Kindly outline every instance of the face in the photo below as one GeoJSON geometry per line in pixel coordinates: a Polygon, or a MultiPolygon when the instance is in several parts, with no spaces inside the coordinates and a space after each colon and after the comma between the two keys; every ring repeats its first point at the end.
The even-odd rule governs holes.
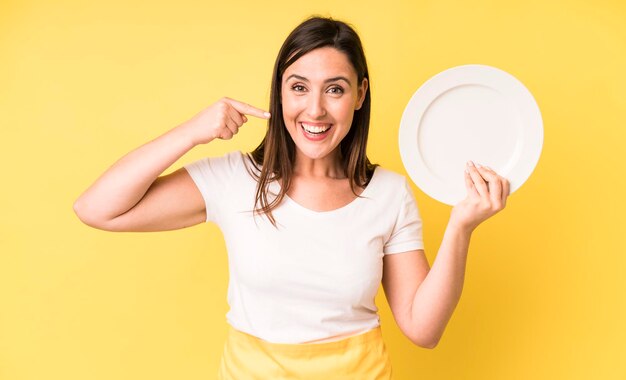
{"type": "Polygon", "coordinates": [[[363,79],[362,83],[358,83],[357,74],[346,55],[333,47],[323,47],[309,52],[290,65],[283,74],[281,95],[284,123],[296,146],[296,159],[308,158],[313,159],[327,158],[338,159],[338,146],[349,131],[354,115],[354,111],[360,109],[365,98],[367,86],[367,79],[363,79]]]}

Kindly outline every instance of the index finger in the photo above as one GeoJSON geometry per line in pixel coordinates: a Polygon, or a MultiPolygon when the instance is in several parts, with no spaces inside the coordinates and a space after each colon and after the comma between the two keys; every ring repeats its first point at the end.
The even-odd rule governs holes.
{"type": "Polygon", "coordinates": [[[229,104],[233,106],[236,110],[242,114],[245,114],[265,119],[269,119],[271,115],[270,113],[258,108],[252,106],[246,103],[240,102],[236,100],[228,98],[224,98],[229,104]]]}

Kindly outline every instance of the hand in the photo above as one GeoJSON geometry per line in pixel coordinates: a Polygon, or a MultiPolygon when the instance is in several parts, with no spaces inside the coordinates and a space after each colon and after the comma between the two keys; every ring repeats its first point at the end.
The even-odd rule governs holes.
{"type": "Polygon", "coordinates": [[[204,144],[209,142],[216,138],[224,140],[228,140],[238,133],[239,128],[249,119],[244,115],[249,115],[265,119],[270,119],[270,113],[245,103],[240,102],[236,100],[224,97],[194,116],[192,119],[185,123],[185,127],[189,129],[193,140],[195,144],[204,144]]]}
{"type": "Polygon", "coordinates": [[[510,193],[510,184],[508,180],[498,175],[490,168],[474,164],[470,161],[465,172],[465,181],[467,193],[467,197],[452,208],[450,223],[470,231],[471,232],[481,223],[501,210],[505,207],[507,198],[510,193]]]}

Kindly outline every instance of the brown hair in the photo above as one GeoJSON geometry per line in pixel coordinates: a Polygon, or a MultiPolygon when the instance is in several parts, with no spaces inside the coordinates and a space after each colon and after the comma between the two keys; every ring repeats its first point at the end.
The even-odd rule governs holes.
{"type": "MultiPolygon", "coordinates": [[[[268,129],[264,138],[258,147],[247,156],[259,173],[253,173],[258,182],[255,196],[254,213],[266,215],[275,227],[276,223],[271,211],[278,206],[290,188],[295,158],[295,144],[289,135],[283,120],[281,97],[282,78],[285,70],[302,56],[315,49],[330,46],[346,54],[357,74],[359,84],[366,77],[369,83],[369,75],[366,60],[360,39],[354,29],[344,22],[328,18],[313,16],[296,27],[285,40],[278,54],[273,70],[269,110],[272,116],[268,122],[268,129]],[[274,180],[281,181],[280,193],[270,201],[268,197],[269,184],[274,180]]],[[[355,111],[351,127],[348,133],[340,143],[341,163],[346,175],[349,179],[352,191],[357,197],[356,188],[367,186],[377,165],[371,164],[366,155],[366,148],[369,128],[370,112],[370,85],[368,85],[363,103],[360,109],[355,111]]]]}

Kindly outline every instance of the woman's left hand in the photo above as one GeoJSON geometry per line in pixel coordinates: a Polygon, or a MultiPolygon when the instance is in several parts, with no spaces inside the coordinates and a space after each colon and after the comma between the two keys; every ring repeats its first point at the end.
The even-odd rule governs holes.
{"type": "Polygon", "coordinates": [[[505,207],[507,198],[510,192],[510,184],[508,180],[500,176],[491,169],[480,165],[475,165],[470,161],[465,172],[465,181],[467,192],[466,198],[453,207],[451,214],[450,223],[471,232],[481,223],[501,210],[505,207]]]}

